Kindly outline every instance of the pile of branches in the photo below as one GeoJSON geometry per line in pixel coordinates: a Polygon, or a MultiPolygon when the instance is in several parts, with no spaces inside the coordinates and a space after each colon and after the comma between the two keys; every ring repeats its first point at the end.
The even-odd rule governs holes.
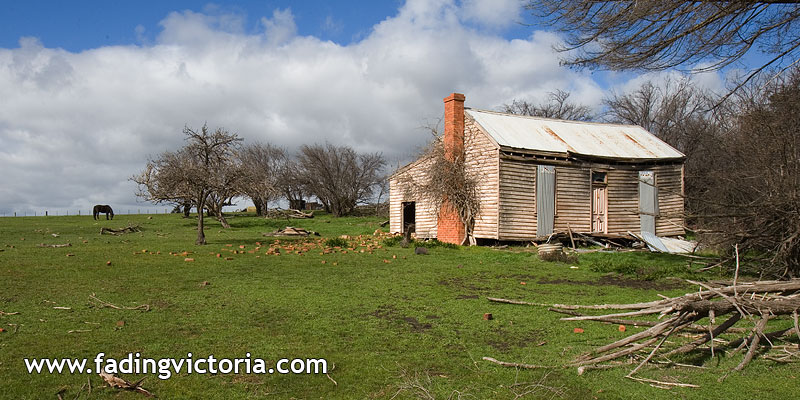
{"type": "MultiPolygon", "coordinates": [[[[645,326],[649,328],[606,345],[598,347],[568,363],[563,367],[578,367],[581,374],[586,369],[614,367],[625,363],[612,364],[619,359],[638,358],[642,360],[626,377],[665,386],[683,386],[694,387],[695,385],[668,382],[658,382],[633,376],[648,362],[678,365],[669,357],[692,352],[710,352],[713,358],[715,351],[725,351],[730,356],[746,348],[746,352],[734,371],[740,371],[757,356],[779,362],[800,361],[800,351],[797,343],[788,342],[796,336],[799,340],[798,311],[800,307],[800,279],[786,281],[764,281],[717,286],[694,281],[688,282],[701,286],[702,290],[675,297],[648,302],[631,304],[574,305],[550,304],[551,311],[572,315],[561,319],[567,321],[596,321],[624,325],[645,326]],[[585,315],[577,310],[621,310],[603,315],[585,315]],[[630,319],[648,316],[658,316],[657,320],[630,319]],[[768,321],[782,328],[768,330],[768,321]],[[701,320],[707,319],[707,324],[700,324],[701,320]]],[[[522,367],[542,367],[523,364],[502,362],[487,357],[483,359],[507,366],[522,367]]],[[[544,305],[504,299],[488,298],[492,301],[516,304],[544,305]]]]}
{"type": "Polygon", "coordinates": [[[290,209],[285,210],[279,209],[268,210],[265,214],[266,218],[275,219],[302,219],[313,218],[313,212],[304,212],[300,210],[290,209]]]}

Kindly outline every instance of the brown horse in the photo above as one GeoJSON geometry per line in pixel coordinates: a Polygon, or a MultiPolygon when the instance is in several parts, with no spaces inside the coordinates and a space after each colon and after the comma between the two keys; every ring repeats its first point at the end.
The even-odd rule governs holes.
{"type": "Polygon", "coordinates": [[[114,213],[112,209],[109,205],[95,205],[93,208],[93,217],[96,221],[97,220],[100,213],[105,213],[106,215],[106,220],[111,219],[113,220],[114,214],[114,213]],[[109,217],[110,214],[110,218],[109,217]]]}

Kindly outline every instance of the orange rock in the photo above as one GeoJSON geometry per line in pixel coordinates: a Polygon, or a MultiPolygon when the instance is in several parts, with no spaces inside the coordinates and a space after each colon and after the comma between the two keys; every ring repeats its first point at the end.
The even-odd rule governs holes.
{"type": "Polygon", "coordinates": [[[582,333],[585,331],[581,328],[574,328],[573,332],[576,333],[582,333]]]}
{"type": "Polygon", "coordinates": [[[524,282],[520,282],[521,285],[526,285],[526,282],[522,281],[524,282]]]}
{"type": "Polygon", "coordinates": [[[186,262],[191,262],[195,261],[194,258],[188,258],[188,257],[183,260],[186,262]]]}
{"type": "Polygon", "coordinates": [[[626,330],[626,326],[624,325],[619,325],[619,327],[618,328],[620,332],[625,332],[626,330]]]}
{"type": "Polygon", "coordinates": [[[239,248],[241,249],[243,249],[247,246],[243,245],[240,245],[239,248]]]}
{"type": "Polygon", "coordinates": [[[106,262],[106,265],[109,266],[112,264],[110,260],[106,262]]]}

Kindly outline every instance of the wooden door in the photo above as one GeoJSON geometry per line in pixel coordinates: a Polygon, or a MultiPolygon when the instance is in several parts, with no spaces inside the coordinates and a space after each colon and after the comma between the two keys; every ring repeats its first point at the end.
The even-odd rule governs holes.
{"type": "Polygon", "coordinates": [[[592,185],[592,232],[607,233],[607,186],[603,185],[592,185]]]}

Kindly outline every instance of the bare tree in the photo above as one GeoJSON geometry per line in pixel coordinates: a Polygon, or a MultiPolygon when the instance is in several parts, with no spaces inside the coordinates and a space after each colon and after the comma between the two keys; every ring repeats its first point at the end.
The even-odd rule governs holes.
{"type": "Polygon", "coordinates": [[[371,197],[375,188],[384,178],[381,173],[385,165],[385,161],[380,154],[358,154],[351,147],[326,144],[325,146],[319,145],[302,145],[298,157],[298,181],[306,191],[319,199],[327,211],[336,216],[343,216],[351,213],[357,205],[368,201],[371,197]]]}
{"type": "Polygon", "coordinates": [[[443,136],[439,134],[438,123],[423,127],[432,133],[433,139],[423,150],[420,156],[419,173],[406,173],[398,175],[400,186],[406,191],[404,197],[420,199],[429,204],[431,209],[436,211],[441,216],[442,212],[457,215],[464,227],[464,237],[460,243],[473,245],[477,242],[474,236],[474,226],[482,208],[480,198],[480,186],[485,177],[482,172],[486,167],[475,157],[468,161],[464,149],[474,137],[465,134],[463,147],[455,146],[449,149],[445,149],[443,136]]]}
{"type": "Polygon", "coordinates": [[[197,207],[198,213],[197,239],[196,244],[201,245],[206,243],[204,232],[204,210],[210,195],[215,192],[218,197],[222,197],[231,190],[228,186],[234,181],[231,177],[231,165],[234,159],[234,151],[241,139],[235,134],[231,134],[220,127],[211,133],[205,124],[199,132],[187,127],[182,131],[186,136],[187,144],[177,151],[162,153],[157,159],[148,161],[144,171],[130,178],[139,185],[137,195],[155,203],[169,202],[192,203],[197,207]]]}
{"type": "Polygon", "coordinates": [[[610,122],[639,125],[687,155],[691,162],[696,154],[708,151],[705,139],[715,127],[716,122],[710,110],[717,99],[711,94],[696,87],[686,76],[676,79],[668,78],[658,85],[649,80],[630,93],[622,94],[612,92],[603,100],[607,110],[604,118],[610,122]]]}
{"type": "Polygon", "coordinates": [[[282,171],[287,161],[286,150],[268,144],[258,143],[253,143],[244,146],[239,152],[239,156],[244,177],[240,182],[240,190],[253,201],[257,215],[262,216],[266,214],[269,203],[277,199],[281,194],[280,182],[282,171]]]}
{"type": "Polygon", "coordinates": [[[548,94],[548,101],[543,103],[536,104],[525,101],[517,100],[513,100],[511,104],[504,104],[501,108],[503,112],[520,115],[534,116],[557,119],[580,121],[589,121],[594,119],[594,115],[590,107],[572,102],[568,100],[571,93],[559,89],[548,94]]]}
{"type": "Polygon", "coordinates": [[[479,181],[475,174],[471,174],[468,168],[463,151],[459,154],[448,156],[441,140],[434,140],[427,149],[424,156],[430,159],[425,172],[426,179],[414,188],[422,197],[431,202],[436,210],[440,210],[444,208],[445,212],[452,212],[456,214],[464,226],[465,230],[462,244],[475,244],[473,236],[475,221],[481,210],[481,206],[479,194],[479,181]]]}
{"type": "Polygon", "coordinates": [[[309,195],[301,176],[302,169],[295,158],[287,155],[281,161],[278,167],[279,173],[279,178],[277,182],[279,190],[290,206],[302,204],[309,195]]]}
{"type": "Polygon", "coordinates": [[[800,277],[800,181],[800,88],[800,70],[795,69],[787,77],[766,83],[757,81],[745,90],[737,93],[726,109],[724,129],[712,137],[719,147],[708,160],[711,166],[700,171],[699,179],[706,183],[704,191],[696,191],[705,198],[700,224],[709,231],[706,236],[716,240],[729,250],[736,244],[743,253],[750,250],[769,256],[771,269],[762,269],[758,272],[781,276],[800,277]]]}
{"type": "Polygon", "coordinates": [[[566,44],[557,50],[570,52],[565,64],[584,67],[601,67],[613,69],[664,70],[674,68],[699,71],[716,70],[736,62],[755,48],[768,55],[764,62],[748,74],[743,83],[769,67],[792,64],[798,60],[800,44],[800,5],[795,1],[766,0],[758,1],[665,1],[657,0],[615,1],[575,0],[543,0],[528,2],[528,8],[565,34],[566,44]]]}

